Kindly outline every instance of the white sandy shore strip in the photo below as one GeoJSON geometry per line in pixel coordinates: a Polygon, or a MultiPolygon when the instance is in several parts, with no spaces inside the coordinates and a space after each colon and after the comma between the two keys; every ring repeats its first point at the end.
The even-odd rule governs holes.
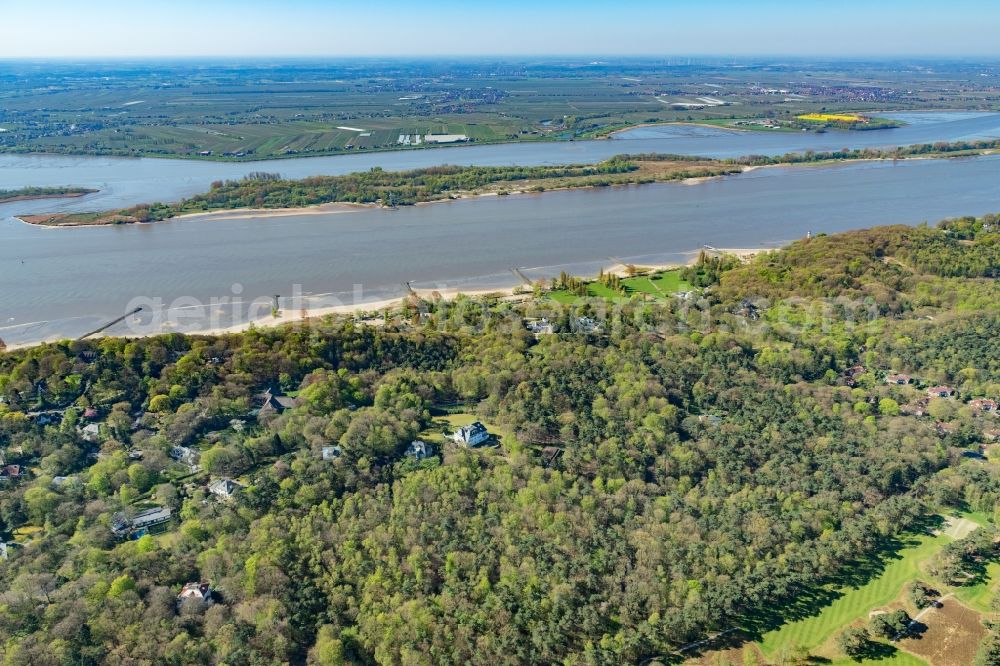
{"type": "MultiPolygon", "coordinates": [[[[102,337],[144,338],[176,332],[181,332],[187,335],[199,335],[212,336],[243,332],[253,328],[271,328],[287,324],[322,318],[330,315],[351,316],[368,313],[376,313],[400,308],[410,298],[405,296],[365,302],[293,311],[283,309],[277,317],[267,316],[225,327],[179,331],[166,327],[162,330],[144,333],[112,333],[102,337]]],[[[480,289],[444,288],[436,289],[412,289],[419,298],[429,301],[438,297],[444,300],[453,300],[459,297],[481,298],[490,294],[512,299],[525,286],[518,285],[513,287],[480,289]]],[[[673,263],[665,264],[616,264],[604,270],[606,274],[615,274],[621,277],[629,277],[633,267],[645,272],[656,272],[674,269],[693,264],[701,250],[694,250],[686,253],[691,258],[684,264],[673,263]]],[[[759,254],[773,251],[777,248],[714,248],[708,248],[713,252],[733,255],[748,261],[759,254]]],[[[38,341],[7,345],[7,351],[29,348],[66,339],[58,335],[38,341]]]]}
{"type": "Polygon", "coordinates": [[[293,216],[339,214],[357,212],[379,207],[375,204],[367,204],[343,202],[329,203],[291,208],[269,209],[254,208],[232,209],[191,213],[175,216],[164,221],[189,219],[193,218],[204,219],[234,219],[271,218],[293,216]]]}

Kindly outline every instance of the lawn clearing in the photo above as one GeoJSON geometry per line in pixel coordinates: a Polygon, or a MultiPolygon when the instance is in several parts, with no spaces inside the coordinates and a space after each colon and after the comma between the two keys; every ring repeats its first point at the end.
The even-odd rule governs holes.
{"type": "Polygon", "coordinates": [[[859,619],[867,619],[869,611],[888,604],[897,598],[906,583],[920,576],[920,563],[931,557],[952,538],[942,535],[935,536],[922,534],[906,537],[906,546],[890,557],[880,575],[859,587],[833,590],[839,597],[810,617],[784,624],[779,628],[765,634],[760,644],[764,655],[771,657],[783,649],[799,646],[812,650],[829,640],[843,627],[859,619]]]}
{"type": "Polygon", "coordinates": [[[975,585],[960,587],[955,590],[954,595],[960,602],[981,613],[988,613],[992,612],[991,603],[997,593],[1000,586],[1000,562],[994,562],[987,563],[985,578],[982,582],[975,585]]]}
{"type": "MultiPolygon", "coordinates": [[[[691,289],[691,285],[681,278],[681,269],[673,269],[646,276],[639,276],[623,279],[622,284],[627,292],[625,296],[618,294],[599,282],[595,281],[586,284],[588,297],[612,299],[619,302],[624,301],[634,295],[643,294],[650,296],[656,299],[667,299],[677,294],[691,289]]],[[[549,298],[561,304],[567,305],[575,303],[580,297],[567,290],[555,290],[548,293],[549,298]]]]}
{"type": "Polygon", "coordinates": [[[481,421],[490,433],[498,436],[503,440],[507,438],[508,433],[494,425],[483,421],[473,414],[466,412],[457,413],[434,416],[430,425],[418,435],[418,439],[439,447],[451,442],[451,434],[460,427],[466,426],[476,421],[481,421]]]}
{"type": "Polygon", "coordinates": [[[645,291],[643,280],[651,286],[654,291],[646,293],[652,293],[655,295],[662,295],[671,296],[680,292],[691,290],[691,285],[681,278],[681,269],[675,269],[655,274],[650,277],[633,278],[625,280],[624,283],[628,289],[632,289],[638,291],[645,291]]]}
{"type": "Polygon", "coordinates": [[[942,530],[942,533],[954,539],[960,539],[965,537],[976,529],[980,527],[979,523],[964,517],[947,517],[942,530]]]}

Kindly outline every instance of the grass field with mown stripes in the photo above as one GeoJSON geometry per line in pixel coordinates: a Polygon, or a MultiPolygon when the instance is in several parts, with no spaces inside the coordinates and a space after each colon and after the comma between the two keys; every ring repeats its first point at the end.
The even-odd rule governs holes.
{"type": "MultiPolygon", "coordinates": [[[[916,535],[907,538],[905,547],[896,553],[886,564],[880,575],[860,587],[839,589],[834,592],[840,596],[813,616],[788,623],[764,635],[759,645],[766,656],[771,656],[794,645],[813,650],[831,638],[843,627],[859,619],[866,619],[871,610],[888,604],[898,597],[906,584],[920,576],[920,564],[932,556],[951,539],[946,536],[916,535]]],[[[879,664],[888,664],[887,660],[880,660],[879,664]]],[[[922,663],[919,659],[909,663],[922,663]]]]}

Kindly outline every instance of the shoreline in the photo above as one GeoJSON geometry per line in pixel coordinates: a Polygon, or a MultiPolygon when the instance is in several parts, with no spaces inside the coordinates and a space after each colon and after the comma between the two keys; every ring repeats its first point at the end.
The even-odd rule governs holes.
{"type": "MultiPolygon", "coordinates": [[[[777,168],[824,167],[852,163],[958,159],[995,156],[1000,153],[1000,149],[988,148],[978,150],[897,156],[865,157],[751,165],[729,164],[734,170],[730,173],[720,173],[680,178],[668,178],[642,182],[625,182],[597,185],[590,183],[572,184],[545,188],[541,191],[530,189],[517,189],[506,191],[481,191],[477,192],[453,191],[442,197],[425,201],[419,201],[409,205],[420,206],[486,197],[540,195],[552,192],[575,190],[591,190],[608,187],[641,186],[655,184],[699,185],[710,181],[732,176],[740,176],[762,168],[777,168]]],[[[379,209],[397,210],[407,206],[389,207],[376,203],[329,202],[305,206],[280,208],[237,208],[190,212],[150,222],[106,222],[96,223],[76,222],[61,224],[51,224],[25,218],[58,218],[63,213],[11,215],[12,219],[36,227],[53,229],[58,228],[117,227],[140,226],[196,218],[207,220],[226,219],[232,220],[349,213],[379,209]]],[[[79,197],[85,194],[66,194],[58,197],[79,197]]],[[[753,131],[735,129],[731,131],[753,131]]]]}
{"type": "Polygon", "coordinates": [[[0,199],[0,205],[8,204],[23,201],[37,200],[56,199],[79,198],[92,194],[97,193],[101,190],[94,189],[90,189],[83,192],[54,193],[52,194],[34,194],[20,195],[4,199],[0,199]]]}
{"type": "MultiPolygon", "coordinates": [[[[129,339],[147,338],[176,333],[189,336],[217,336],[242,333],[252,329],[271,328],[315,320],[334,315],[349,316],[400,308],[413,296],[426,301],[432,301],[436,293],[445,301],[453,301],[460,297],[478,299],[493,295],[509,300],[524,295],[523,301],[535,298],[530,291],[519,292],[527,289],[526,285],[520,284],[507,287],[462,289],[455,287],[437,289],[431,288],[412,288],[412,294],[359,303],[335,305],[295,311],[282,309],[278,317],[268,315],[255,319],[224,326],[186,331],[177,330],[171,326],[162,326],[159,330],[140,333],[111,333],[92,336],[88,339],[114,338],[129,339]]],[[[749,261],[757,255],[777,250],[773,247],[739,248],[719,248],[705,246],[682,253],[690,256],[685,263],[650,264],[634,265],[645,273],[652,273],[683,268],[692,265],[702,250],[735,256],[744,261],[749,261]]],[[[51,336],[45,339],[29,342],[8,344],[0,354],[22,350],[72,339],[64,336],[51,336]]],[[[620,277],[628,277],[628,264],[617,263],[604,270],[604,274],[614,274],[620,277]]],[[[372,322],[377,325],[380,317],[376,314],[372,322]]]]}
{"type": "Polygon", "coordinates": [[[642,123],[619,129],[613,130],[601,136],[600,139],[607,139],[615,135],[631,131],[637,129],[670,126],[674,125],[710,128],[733,132],[755,132],[758,130],[721,126],[712,124],[707,122],[689,121],[665,121],[663,122],[652,122],[642,123]]]}
{"type": "MultiPolygon", "coordinates": [[[[416,207],[489,197],[501,197],[500,192],[493,191],[475,192],[460,192],[456,191],[445,197],[396,207],[389,207],[374,203],[334,202],[287,208],[238,208],[186,213],[156,221],[146,222],[106,222],[95,224],[80,223],[50,224],[28,221],[25,217],[42,217],[46,215],[11,215],[13,219],[30,226],[51,229],[68,229],[145,226],[166,223],[176,220],[199,218],[205,221],[224,219],[238,220],[243,219],[288,217],[292,216],[340,214],[382,209],[397,210],[412,206],[416,207]]],[[[670,184],[695,185],[725,177],[741,175],[760,167],[732,165],[741,170],[735,173],[694,176],[686,178],[658,180],[651,182],[624,182],[607,185],[581,184],[547,188],[540,192],[524,189],[506,191],[502,196],[542,195],[553,192],[580,190],[593,190],[614,187],[642,186],[652,184],[670,184]]]]}

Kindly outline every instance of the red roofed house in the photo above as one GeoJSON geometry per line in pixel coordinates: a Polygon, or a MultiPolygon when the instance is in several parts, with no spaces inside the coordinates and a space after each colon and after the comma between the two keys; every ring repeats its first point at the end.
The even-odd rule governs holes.
{"type": "Polygon", "coordinates": [[[936,424],[936,428],[939,434],[944,435],[957,432],[958,428],[957,424],[953,423],[946,423],[939,420],[936,424]]]}
{"type": "Polygon", "coordinates": [[[936,386],[927,389],[927,396],[933,398],[951,398],[954,394],[954,389],[947,386],[936,386]]]}
{"type": "Polygon", "coordinates": [[[929,402],[929,398],[923,398],[900,406],[900,413],[905,415],[922,416],[926,413],[926,409],[929,402]]]}
{"type": "Polygon", "coordinates": [[[886,377],[886,383],[890,384],[899,385],[907,385],[911,383],[912,379],[910,376],[902,374],[891,374],[886,377]]]}
{"type": "Polygon", "coordinates": [[[7,480],[16,480],[20,478],[22,473],[20,465],[7,465],[0,468],[0,480],[6,481],[7,480]]]}
{"type": "Polygon", "coordinates": [[[995,400],[983,398],[971,400],[969,404],[974,411],[988,413],[996,412],[998,408],[998,404],[995,400]]]}

